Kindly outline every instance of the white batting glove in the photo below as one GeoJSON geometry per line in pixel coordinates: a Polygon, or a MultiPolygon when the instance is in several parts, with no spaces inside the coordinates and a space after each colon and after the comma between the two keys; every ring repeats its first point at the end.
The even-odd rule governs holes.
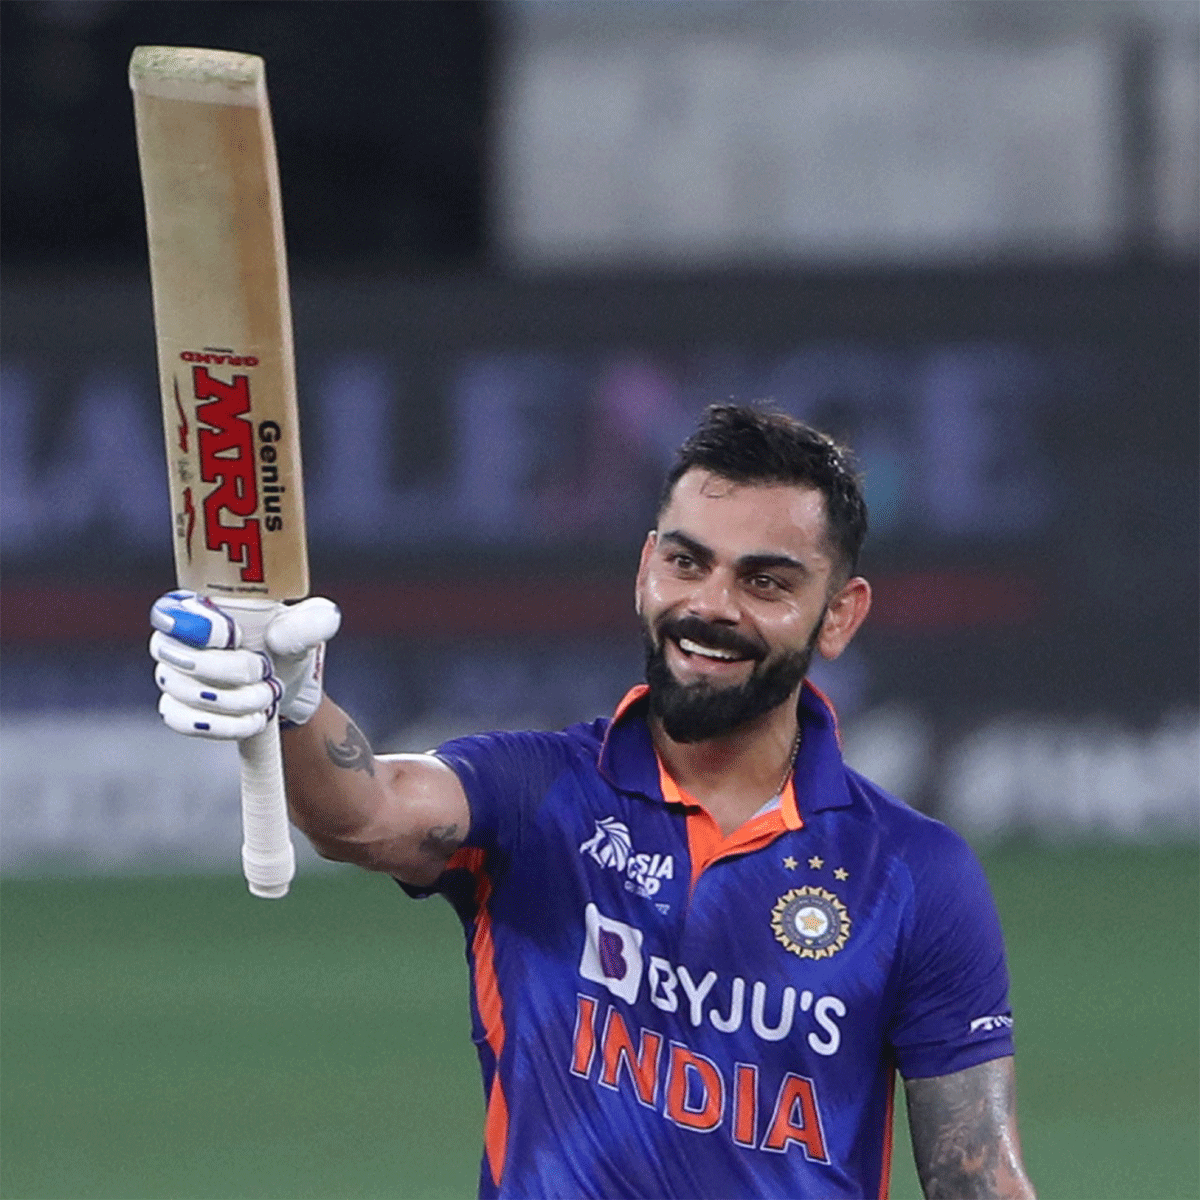
{"type": "Polygon", "coordinates": [[[241,740],[260,732],[277,710],[283,722],[300,725],[309,720],[321,701],[324,643],[338,631],[341,613],[331,601],[316,597],[282,608],[265,629],[266,652],[243,649],[241,634],[234,619],[210,601],[192,592],[175,591],[158,598],[151,610],[151,622],[156,631],[150,639],[150,653],[156,661],[155,680],[162,693],[158,706],[165,723],[176,732],[221,740],[241,740]]]}

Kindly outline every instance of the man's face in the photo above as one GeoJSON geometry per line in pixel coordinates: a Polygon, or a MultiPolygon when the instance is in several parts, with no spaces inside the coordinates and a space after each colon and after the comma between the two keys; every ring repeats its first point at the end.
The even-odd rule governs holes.
{"type": "Polygon", "coordinates": [[[692,469],[679,480],[657,526],[644,547],[637,582],[638,608],[643,624],[652,710],[672,739],[683,742],[706,740],[743,728],[793,697],[807,670],[814,648],[833,657],[843,646],[822,642],[823,624],[831,596],[835,564],[827,540],[824,496],[816,489],[790,485],[738,485],[704,470],[692,469]]]}

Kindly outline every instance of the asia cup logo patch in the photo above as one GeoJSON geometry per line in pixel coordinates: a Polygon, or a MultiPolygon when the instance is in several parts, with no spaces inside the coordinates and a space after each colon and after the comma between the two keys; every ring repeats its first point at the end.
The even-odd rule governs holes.
{"type": "Polygon", "coordinates": [[[619,871],[624,871],[632,850],[632,839],[628,826],[612,817],[605,817],[595,822],[595,831],[592,837],[580,845],[580,853],[589,855],[602,866],[614,868],[619,871]]]}
{"type": "Polygon", "coordinates": [[[837,896],[823,888],[806,886],[789,891],[778,899],[772,912],[771,923],[775,937],[786,949],[802,958],[820,959],[830,957],[845,946],[851,931],[851,920],[845,906],[837,896]]]}
{"type": "MultiPolygon", "coordinates": [[[[658,896],[665,880],[674,879],[674,860],[672,854],[659,852],[635,853],[629,826],[613,817],[609,816],[596,820],[594,834],[579,846],[580,854],[588,856],[602,867],[612,869],[625,877],[624,888],[639,896],[649,898],[658,896]]],[[[660,906],[660,911],[666,912],[667,908],[660,906]]]]}

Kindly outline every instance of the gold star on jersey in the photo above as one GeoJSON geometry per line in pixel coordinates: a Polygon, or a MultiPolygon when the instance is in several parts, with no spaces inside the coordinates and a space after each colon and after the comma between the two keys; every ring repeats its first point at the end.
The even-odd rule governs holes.
{"type": "Polygon", "coordinates": [[[779,898],[772,912],[771,923],[776,939],[790,951],[803,958],[819,959],[830,957],[844,947],[850,935],[851,921],[845,906],[837,896],[823,888],[807,886],[789,891],[779,898]]]}

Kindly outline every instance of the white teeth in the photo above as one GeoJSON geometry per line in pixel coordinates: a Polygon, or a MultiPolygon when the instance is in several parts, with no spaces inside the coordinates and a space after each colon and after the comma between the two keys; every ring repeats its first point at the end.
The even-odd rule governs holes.
{"type": "Polygon", "coordinates": [[[681,649],[688,653],[727,661],[734,661],[742,657],[734,652],[703,646],[685,638],[680,638],[678,642],[681,649]]]}

